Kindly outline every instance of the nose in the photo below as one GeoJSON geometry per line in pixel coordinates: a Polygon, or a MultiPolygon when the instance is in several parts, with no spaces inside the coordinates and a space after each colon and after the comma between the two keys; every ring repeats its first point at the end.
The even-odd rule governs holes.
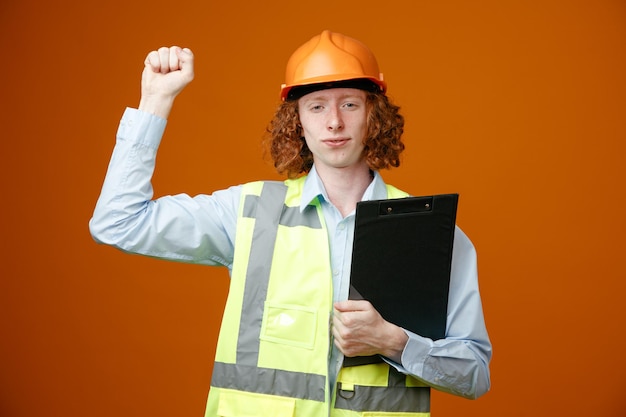
{"type": "Polygon", "coordinates": [[[333,131],[338,131],[343,129],[344,125],[340,110],[336,107],[332,107],[330,110],[327,125],[328,130],[333,131]]]}

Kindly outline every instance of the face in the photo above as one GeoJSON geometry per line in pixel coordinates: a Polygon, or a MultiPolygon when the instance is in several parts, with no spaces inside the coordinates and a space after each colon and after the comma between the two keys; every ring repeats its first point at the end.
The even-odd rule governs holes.
{"type": "Polygon", "coordinates": [[[364,141],[367,131],[367,119],[366,94],[363,90],[348,88],[336,88],[312,92],[300,98],[298,104],[299,116],[306,142],[313,155],[314,162],[318,169],[333,168],[343,169],[368,166],[363,157],[364,141]]]}

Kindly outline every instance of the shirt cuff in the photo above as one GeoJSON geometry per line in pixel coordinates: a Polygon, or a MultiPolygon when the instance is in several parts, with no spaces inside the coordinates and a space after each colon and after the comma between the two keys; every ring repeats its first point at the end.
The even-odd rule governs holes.
{"type": "Polygon", "coordinates": [[[424,363],[427,358],[432,346],[430,339],[425,338],[409,331],[403,329],[409,338],[402,353],[401,360],[402,363],[398,363],[385,357],[382,357],[385,362],[400,372],[406,374],[421,378],[423,371],[424,363]]]}
{"type": "Polygon", "coordinates": [[[119,125],[117,133],[117,140],[129,141],[137,143],[153,149],[157,149],[159,145],[167,124],[167,120],[152,114],[131,108],[126,108],[119,125]]]}

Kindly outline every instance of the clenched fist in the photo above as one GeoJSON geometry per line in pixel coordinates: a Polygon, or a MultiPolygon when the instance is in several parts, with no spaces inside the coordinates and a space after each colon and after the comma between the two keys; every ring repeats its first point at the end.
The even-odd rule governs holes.
{"type": "Polygon", "coordinates": [[[168,116],[175,98],[194,78],[194,56],[190,49],[173,46],[169,48],[162,47],[155,51],[151,51],[147,56],[144,62],[144,69],[142,74],[140,110],[149,112],[164,118],[168,116]]]}

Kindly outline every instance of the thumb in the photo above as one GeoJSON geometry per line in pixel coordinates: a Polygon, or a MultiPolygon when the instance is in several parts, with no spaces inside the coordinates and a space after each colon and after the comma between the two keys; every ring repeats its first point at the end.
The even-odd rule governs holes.
{"type": "Polygon", "coordinates": [[[365,300],[345,300],[343,301],[339,301],[334,304],[335,309],[340,312],[359,311],[365,309],[363,304],[365,300]]]}

